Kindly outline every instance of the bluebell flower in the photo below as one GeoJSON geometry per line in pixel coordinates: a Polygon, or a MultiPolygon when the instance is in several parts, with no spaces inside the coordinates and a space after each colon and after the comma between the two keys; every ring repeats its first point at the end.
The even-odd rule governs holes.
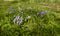
{"type": "Polygon", "coordinates": [[[15,23],[20,25],[23,21],[23,18],[19,17],[21,16],[16,16],[13,21],[15,23]]]}
{"type": "Polygon", "coordinates": [[[21,18],[19,20],[21,24],[23,22],[23,18],[21,18]]]}
{"type": "Polygon", "coordinates": [[[41,15],[44,15],[46,13],[44,12],[40,12],[41,15]]]}

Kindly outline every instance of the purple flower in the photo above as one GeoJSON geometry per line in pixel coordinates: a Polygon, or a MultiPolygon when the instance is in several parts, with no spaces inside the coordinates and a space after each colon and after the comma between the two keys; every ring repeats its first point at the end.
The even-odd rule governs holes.
{"type": "Polygon", "coordinates": [[[19,20],[21,24],[23,22],[23,18],[21,18],[19,20]]]}
{"type": "Polygon", "coordinates": [[[14,23],[21,24],[23,22],[23,18],[19,17],[21,16],[16,16],[13,21],[14,23]]]}
{"type": "Polygon", "coordinates": [[[44,12],[40,12],[41,15],[44,15],[46,13],[44,12]]]}
{"type": "Polygon", "coordinates": [[[13,21],[15,24],[16,22],[17,21],[19,16],[16,16],[13,21]]]}

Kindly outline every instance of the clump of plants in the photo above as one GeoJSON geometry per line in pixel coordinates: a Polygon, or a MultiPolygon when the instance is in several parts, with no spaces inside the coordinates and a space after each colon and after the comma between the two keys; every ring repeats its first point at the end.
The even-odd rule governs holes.
{"type": "Polygon", "coordinates": [[[35,8],[35,9],[32,7],[28,7],[30,8],[23,6],[24,7],[18,6],[19,7],[14,6],[16,7],[12,6],[10,6],[6,8],[5,9],[3,13],[1,10],[0,15],[0,35],[3,36],[57,36],[57,34],[60,34],[59,31],[60,33],[59,29],[60,31],[59,25],[60,27],[59,23],[60,25],[60,13],[54,12],[56,11],[50,11],[52,10],[48,11],[50,10],[44,10],[35,8]]]}

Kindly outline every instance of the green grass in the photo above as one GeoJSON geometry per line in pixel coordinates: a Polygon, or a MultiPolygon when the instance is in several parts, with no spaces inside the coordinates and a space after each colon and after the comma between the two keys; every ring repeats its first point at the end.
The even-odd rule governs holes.
{"type": "Polygon", "coordinates": [[[49,0],[50,1],[46,0],[42,0],[44,1],[38,0],[39,1],[36,0],[32,1],[34,0],[28,1],[30,0],[26,1],[23,0],[24,1],[20,0],[22,1],[17,2],[19,1],[8,1],[10,2],[6,1],[2,1],[2,3],[0,0],[0,36],[60,36],[60,8],[59,10],[60,6],[59,2],[60,2],[59,0],[51,0],[53,1],[49,0]],[[15,17],[13,16],[19,16],[23,18],[23,22],[19,25],[18,24],[13,22],[13,21],[15,17]],[[11,10],[7,9],[11,6],[15,9],[11,10]],[[42,11],[46,13],[43,15],[39,14],[41,11],[42,13],[42,11]],[[25,21],[29,15],[30,16],[32,17],[26,21],[25,21]],[[20,10],[23,9],[23,13],[20,13],[19,10],[20,10]],[[28,9],[31,7],[33,9],[28,9]],[[55,5],[54,6],[54,4],[55,4],[55,5]],[[58,6],[59,6],[59,7],[58,8],[58,6]],[[16,10],[16,11],[15,12],[15,10],[16,10]],[[37,16],[34,16],[35,15],[37,16]]]}

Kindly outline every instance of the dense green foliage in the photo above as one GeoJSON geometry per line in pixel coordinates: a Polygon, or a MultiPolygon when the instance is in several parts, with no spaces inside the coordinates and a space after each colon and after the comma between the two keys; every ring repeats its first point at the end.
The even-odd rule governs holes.
{"type": "MultiPolygon", "coordinates": [[[[0,36],[60,36],[60,8],[59,10],[60,7],[56,7],[58,6],[60,6],[59,4],[60,2],[60,0],[48,0],[50,1],[46,0],[33,0],[35,1],[31,0],[30,1],[28,0],[22,0],[20,1],[3,1],[1,2],[0,0],[0,36]],[[16,21],[14,24],[13,20],[14,20],[16,16],[19,16],[23,18],[22,23],[19,23],[19,21],[16,21]],[[27,18],[28,16],[28,20],[27,18]],[[44,13],[41,13],[42,12],[44,13]],[[18,22],[18,23],[17,24],[17,22],[18,22]]],[[[20,20],[20,22],[21,22],[21,21],[20,20]]]]}

